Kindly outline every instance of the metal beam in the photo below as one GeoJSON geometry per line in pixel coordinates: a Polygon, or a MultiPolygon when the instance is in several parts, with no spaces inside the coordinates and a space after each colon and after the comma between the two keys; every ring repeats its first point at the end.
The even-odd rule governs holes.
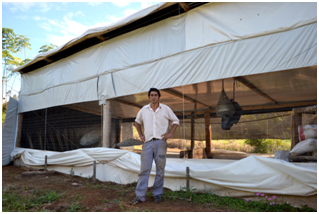
{"type": "Polygon", "coordinates": [[[100,116],[102,116],[102,113],[101,112],[97,112],[87,109],[82,108],[74,105],[65,105],[67,106],[63,106],[65,107],[80,111],[88,113],[93,114],[100,116]]]}
{"type": "MultiPolygon", "coordinates": [[[[241,106],[243,110],[243,111],[256,110],[273,109],[295,107],[308,106],[312,106],[317,104],[317,101],[315,100],[311,101],[296,102],[275,104],[267,105],[249,106],[241,106]]],[[[203,114],[207,112],[212,113],[216,113],[216,110],[214,109],[201,109],[203,110],[198,110],[196,114],[203,114]]],[[[183,113],[188,114],[191,114],[191,111],[186,111],[183,113]]],[[[182,113],[180,113],[176,112],[176,115],[181,115],[182,113]]]]}
{"type": "Polygon", "coordinates": [[[45,58],[43,59],[49,63],[52,63],[54,61],[49,58],[45,58]]]}
{"type": "Polygon", "coordinates": [[[184,97],[182,93],[173,89],[164,89],[161,91],[164,91],[178,97],[183,98],[192,102],[200,104],[209,108],[209,109],[213,109],[212,107],[195,99],[192,98],[184,94],[184,97]]]}
{"type": "Polygon", "coordinates": [[[185,3],[183,2],[179,2],[179,6],[180,5],[186,13],[187,12],[190,10],[189,6],[185,3]]]}
{"type": "Polygon", "coordinates": [[[125,101],[118,98],[113,98],[115,99],[111,99],[121,103],[124,103],[122,104],[133,106],[137,108],[141,108],[144,106],[138,105],[138,104],[125,101]]]}
{"type": "Polygon", "coordinates": [[[243,77],[235,77],[235,80],[237,80],[242,83],[249,88],[262,96],[263,96],[272,102],[272,103],[277,104],[277,101],[276,101],[266,94],[260,90],[252,83],[247,80],[243,77]]]}
{"type": "Polygon", "coordinates": [[[105,37],[101,35],[97,36],[96,36],[101,42],[102,40],[102,42],[107,40],[108,38],[109,37],[105,37]]]}

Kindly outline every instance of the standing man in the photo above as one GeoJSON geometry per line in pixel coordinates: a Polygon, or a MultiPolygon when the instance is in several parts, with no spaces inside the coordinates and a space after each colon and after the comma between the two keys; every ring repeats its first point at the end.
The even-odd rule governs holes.
{"type": "Polygon", "coordinates": [[[135,204],[145,202],[149,176],[151,171],[153,160],[154,159],[156,166],[156,175],[152,191],[156,203],[161,202],[161,196],[163,192],[164,174],[166,159],[167,144],[166,140],[171,137],[179,124],[179,120],[170,108],[166,105],[159,103],[160,97],[161,95],[159,90],[155,88],[151,88],[148,93],[150,104],[146,105],[138,112],[135,123],[140,139],[144,142],[141,157],[141,166],[138,183],[136,189],[136,198],[130,204],[135,204]],[[168,131],[169,120],[172,120],[172,127],[170,131],[168,131]],[[142,133],[141,126],[144,123],[144,134],[142,133]]]}

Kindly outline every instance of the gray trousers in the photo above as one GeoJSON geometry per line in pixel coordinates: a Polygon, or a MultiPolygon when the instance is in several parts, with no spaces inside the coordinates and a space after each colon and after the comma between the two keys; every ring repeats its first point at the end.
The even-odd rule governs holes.
{"type": "Polygon", "coordinates": [[[164,173],[166,161],[167,142],[162,140],[157,140],[155,141],[149,141],[144,143],[141,155],[141,167],[139,175],[139,179],[137,185],[135,193],[140,200],[144,202],[146,200],[146,196],[148,184],[149,176],[151,171],[153,160],[154,159],[156,166],[156,175],[152,191],[153,196],[162,195],[163,191],[164,177],[164,173]]]}

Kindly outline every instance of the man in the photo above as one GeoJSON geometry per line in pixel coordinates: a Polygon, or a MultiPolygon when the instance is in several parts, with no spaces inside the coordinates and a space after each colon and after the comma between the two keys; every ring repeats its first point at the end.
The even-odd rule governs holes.
{"type": "Polygon", "coordinates": [[[148,93],[150,104],[146,105],[138,112],[135,123],[140,139],[144,142],[141,157],[141,166],[138,183],[136,189],[136,198],[130,204],[135,204],[143,202],[146,200],[146,195],[149,177],[151,171],[153,160],[154,159],[156,166],[156,175],[152,191],[156,203],[160,202],[163,191],[164,175],[164,171],[166,162],[167,140],[171,137],[179,124],[179,120],[169,107],[159,102],[161,94],[159,90],[155,88],[151,88],[148,93]],[[172,121],[172,129],[168,132],[169,119],[172,121]],[[141,126],[144,123],[144,134],[142,133],[141,126]]]}

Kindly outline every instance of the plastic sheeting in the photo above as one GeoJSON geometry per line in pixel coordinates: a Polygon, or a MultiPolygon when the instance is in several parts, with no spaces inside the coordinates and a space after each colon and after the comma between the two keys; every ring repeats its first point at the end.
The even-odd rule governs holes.
{"type": "MultiPolygon", "coordinates": [[[[250,156],[239,161],[223,160],[202,160],[174,159],[168,158],[166,163],[164,187],[174,190],[179,190],[181,186],[186,186],[180,181],[185,180],[185,170],[187,166],[190,167],[191,185],[199,191],[222,191],[223,188],[253,193],[258,192],[287,195],[298,195],[300,196],[313,195],[317,193],[317,172],[316,167],[312,168],[303,167],[281,160],[254,156],[250,156]]],[[[50,168],[59,171],[67,173],[66,167],[74,166],[74,170],[75,174],[84,177],[91,176],[93,171],[92,164],[95,159],[97,162],[97,179],[104,181],[111,181],[122,184],[132,183],[137,180],[140,167],[140,155],[132,152],[121,150],[105,148],[99,148],[81,149],[65,152],[55,152],[16,148],[11,155],[14,158],[20,158],[23,164],[32,167],[43,167],[46,154],[48,157],[48,165],[55,165],[50,168]]],[[[154,161],[148,186],[152,186],[156,172],[154,161]]]]}
{"type": "Polygon", "coordinates": [[[22,83],[20,98],[24,101],[19,104],[19,112],[29,111],[59,105],[97,100],[101,103],[110,98],[148,91],[149,87],[156,87],[160,89],[237,76],[242,76],[317,65],[317,57],[316,52],[317,42],[316,3],[211,3],[197,8],[179,16],[173,17],[133,31],[89,48],[37,70],[22,75],[22,83]],[[91,89],[88,84],[80,87],[70,87],[67,93],[60,93],[66,85],[81,84],[95,80],[99,75],[97,91],[89,95],[78,96],[91,89]],[[220,16],[210,15],[220,9],[225,12],[220,16]],[[242,11],[237,8],[245,8],[247,16],[243,16],[242,11]],[[194,34],[194,29],[198,29],[200,36],[194,34]],[[49,102],[45,93],[52,95],[49,102]],[[46,100],[39,103],[39,99],[46,100]],[[72,97],[72,101],[66,99],[72,97]],[[242,21],[232,21],[237,19],[242,21]],[[256,14],[260,14],[259,18],[256,14]]]}
{"type": "Polygon", "coordinates": [[[244,2],[229,3],[225,2],[223,3],[210,3],[192,10],[191,13],[187,13],[185,32],[186,42],[186,49],[188,50],[210,44],[214,44],[238,40],[291,30],[317,21],[317,3],[306,4],[303,2],[244,2]]]}
{"type": "Polygon", "coordinates": [[[16,134],[16,130],[18,113],[18,101],[10,97],[7,108],[6,117],[3,125],[2,134],[2,165],[6,165],[10,163],[11,162],[10,157],[10,155],[14,148],[16,134]]]}
{"type": "Polygon", "coordinates": [[[118,20],[108,25],[87,30],[84,33],[77,37],[71,40],[65,44],[55,49],[48,51],[47,52],[38,54],[36,57],[29,62],[22,66],[14,70],[15,71],[22,69],[27,66],[41,60],[47,56],[49,56],[55,53],[62,51],[63,48],[72,45],[76,44],[79,40],[81,40],[86,37],[86,38],[90,38],[92,34],[100,33],[104,32],[111,31],[120,27],[126,25],[146,16],[162,8],[164,8],[171,5],[171,3],[167,3],[163,2],[156,5],[153,5],[138,12],[124,18],[118,20]]]}

